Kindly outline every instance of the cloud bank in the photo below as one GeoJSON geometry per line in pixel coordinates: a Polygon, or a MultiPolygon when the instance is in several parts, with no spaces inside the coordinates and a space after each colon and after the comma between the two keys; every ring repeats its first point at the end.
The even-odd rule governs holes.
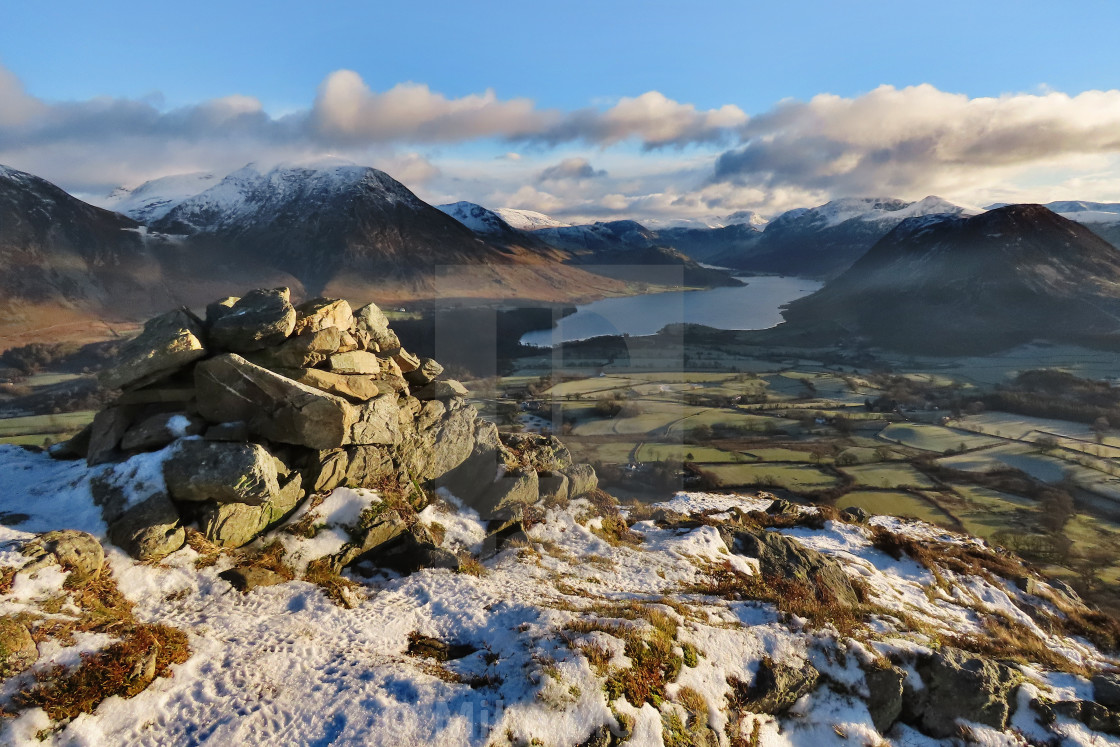
{"type": "Polygon", "coordinates": [[[853,98],[822,94],[807,101],[785,101],[752,117],[731,103],[707,110],[651,91],[602,106],[565,111],[543,108],[528,98],[501,98],[492,90],[451,98],[420,83],[402,83],[382,92],[371,89],[356,71],[339,70],[325,77],[307,108],[280,116],[269,113],[255,97],[234,95],[169,110],[158,101],[106,97],[64,102],[45,101],[26,91],[17,77],[0,66],[0,162],[37,173],[87,197],[165,174],[204,170],[226,173],[249,162],[299,161],[332,154],[383,168],[434,201],[466,199],[489,205],[531,208],[579,220],[627,216],[641,219],[718,218],[747,208],[768,214],[848,195],[886,195],[914,199],[933,193],[962,202],[1068,199],[1120,200],[1120,91],[1048,92],[976,99],[923,85],[901,88],[885,86],[853,98]]]}

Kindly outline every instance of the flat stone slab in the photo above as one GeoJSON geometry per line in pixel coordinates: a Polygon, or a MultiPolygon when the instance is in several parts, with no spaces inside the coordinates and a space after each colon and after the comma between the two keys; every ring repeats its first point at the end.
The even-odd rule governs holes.
{"type": "Polygon", "coordinates": [[[123,346],[117,365],[98,374],[99,382],[106,388],[114,389],[154,381],[171,374],[205,355],[207,351],[203,341],[204,337],[201,326],[194,316],[182,310],[176,310],[156,317],[146,322],[142,332],[123,346]]]}

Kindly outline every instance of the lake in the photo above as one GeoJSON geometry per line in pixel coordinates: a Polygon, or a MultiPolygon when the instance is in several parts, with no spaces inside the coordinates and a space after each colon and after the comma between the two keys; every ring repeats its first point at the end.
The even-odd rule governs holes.
{"type": "Polygon", "coordinates": [[[694,291],[678,291],[605,299],[577,307],[577,312],[559,320],[555,328],[532,331],[522,336],[522,344],[541,347],[599,336],[628,334],[634,336],[653,335],[667,325],[677,323],[699,324],[719,329],[736,330],[765,329],[783,322],[780,312],[781,306],[818,290],[822,284],[817,281],[796,277],[746,276],[739,278],[746,286],[694,291]]]}

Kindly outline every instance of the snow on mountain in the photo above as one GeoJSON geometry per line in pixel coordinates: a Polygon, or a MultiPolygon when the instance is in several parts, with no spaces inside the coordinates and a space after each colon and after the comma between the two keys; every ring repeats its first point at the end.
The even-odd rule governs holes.
{"type": "Polygon", "coordinates": [[[387,206],[399,204],[418,209],[429,207],[405,187],[383,171],[332,158],[303,163],[279,165],[267,171],[262,171],[252,163],[230,174],[213,186],[182,201],[162,217],[170,232],[191,233],[201,230],[219,231],[248,220],[261,221],[297,203],[323,206],[351,188],[361,186],[366,193],[375,195],[387,206]]]}
{"type": "Polygon", "coordinates": [[[752,210],[739,210],[727,216],[724,221],[725,225],[746,224],[758,228],[762,228],[769,222],[767,218],[752,210]]]}
{"type": "Polygon", "coordinates": [[[656,244],[656,235],[638,222],[630,220],[618,220],[584,225],[543,228],[535,230],[538,236],[554,246],[565,250],[576,251],[586,250],[595,251],[607,251],[631,248],[644,248],[656,244]]]}
{"type": "Polygon", "coordinates": [[[539,212],[528,210],[509,208],[500,208],[494,211],[508,224],[512,227],[522,230],[532,231],[543,228],[549,228],[564,227],[570,225],[539,212]]]}
{"type": "Polygon", "coordinates": [[[464,201],[434,206],[477,233],[488,234],[502,234],[512,227],[496,213],[475,203],[464,201]]]}
{"type": "MultiPolygon", "coordinates": [[[[800,219],[807,218],[822,227],[834,227],[851,220],[897,223],[907,218],[921,215],[942,214],[977,214],[977,210],[961,207],[935,196],[929,196],[913,203],[894,198],[843,198],[831,201],[818,207],[796,212],[796,217],[800,219]]],[[[786,212],[782,217],[791,214],[786,212]]]]}
{"type": "Polygon", "coordinates": [[[100,206],[126,215],[142,223],[147,224],[163,217],[183,201],[202,192],[218,183],[219,176],[211,172],[195,172],[167,176],[148,181],[132,189],[120,187],[97,202],[100,206]]]}
{"type": "MultiPolygon", "coordinates": [[[[1064,625],[1061,610],[1082,609],[1059,589],[1033,577],[1021,586],[988,570],[974,574],[940,558],[967,557],[974,567],[996,554],[976,539],[918,522],[877,515],[865,526],[820,518],[817,508],[801,508],[771,529],[752,529],[742,516],[764,516],[769,498],[683,492],[664,505],[666,521],[630,519],[627,542],[611,541],[605,520],[585,499],[544,511],[519,541],[480,561],[475,575],[430,568],[405,576],[348,576],[347,605],[336,604],[315,584],[298,579],[238,594],[218,575],[265,546],[204,556],[188,545],[158,563],[134,561],[106,541],[104,577],[128,598],[138,620],[171,626],[185,633],[189,657],[133,696],[105,698],[92,712],[56,722],[33,704],[8,713],[0,728],[7,744],[379,744],[448,746],[507,744],[617,744],[609,733],[626,734],[626,744],[869,745],[952,745],[964,729],[970,745],[1117,744],[1071,716],[1097,689],[1085,674],[1120,665],[1064,625]],[[780,557],[822,567],[800,594],[768,593],[780,557]],[[1023,662],[997,663],[980,652],[995,630],[1022,642],[1023,662]],[[834,597],[814,607],[824,583],[839,589],[859,584],[858,607],[834,597]],[[758,536],[787,555],[753,557],[740,539],[758,536]],[[422,640],[451,643],[450,655],[437,659],[412,645],[422,640]],[[895,537],[895,546],[928,546],[922,561],[879,540],[895,537]],[[863,623],[829,616],[846,608],[863,623]]],[[[3,515],[22,517],[16,527],[0,525],[0,567],[12,571],[0,601],[9,621],[40,620],[47,604],[65,600],[48,618],[63,629],[77,608],[67,598],[70,573],[56,566],[13,573],[27,561],[16,548],[42,530],[71,528],[106,537],[84,465],[0,445],[0,467],[13,479],[0,496],[3,515]]],[[[320,535],[276,530],[264,541],[283,543],[286,563],[332,535],[370,495],[339,487],[319,507],[327,523],[320,535]]],[[[473,512],[434,504],[417,517],[462,553],[481,553],[486,527],[473,512]]],[[[74,631],[74,645],[40,642],[36,663],[4,697],[58,665],[72,667],[112,643],[112,636],[74,631]]]]}

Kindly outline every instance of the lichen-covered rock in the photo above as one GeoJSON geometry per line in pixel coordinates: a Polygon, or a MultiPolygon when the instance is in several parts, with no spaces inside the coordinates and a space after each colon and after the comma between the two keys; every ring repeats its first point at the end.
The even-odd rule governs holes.
{"type": "Polygon", "coordinates": [[[339,330],[348,330],[354,323],[354,317],[350,304],[344,300],[318,298],[303,302],[295,308],[297,316],[293,334],[300,334],[306,332],[313,332],[327,328],[335,328],[339,330]]]}
{"type": "Polygon", "coordinates": [[[180,522],[179,514],[166,494],[156,493],[136,504],[129,506],[108,525],[108,539],[138,560],[159,559],[181,548],[185,542],[185,531],[180,522]]]}
{"type": "Polygon", "coordinates": [[[240,547],[250,542],[262,533],[282,522],[284,518],[294,510],[303,498],[302,477],[298,472],[291,477],[276,494],[260,505],[237,503],[214,504],[206,509],[202,519],[203,533],[208,540],[223,547],[240,547]]]}
{"type": "Polygon", "coordinates": [[[591,464],[582,463],[573,465],[563,470],[569,481],[569,496],[573,499],[583,496],[598,488],[598,478],[591,464]]]}
{"type": "Polygon", "coordinates": [[[539,481],[537,473],[532,468],[507,473],[494,481],[480,497],[469,504],[478,511],[481,518],[489,520],[520,517],[526,507],[536,502],[539,497],[539,481]]]}
{"type": "Polygon", "coordinates": [[[59,565],[71,573],[71,584],[81,584],[99,577],[104,561],[104,550],[97,538],[90,534],[75,530],[57,530],[43,533],[27,543],[21,549],[21,554],[29,558],[21,570],[30,573],[40,568],[52,565],[59,565]]]}
{"type": "Polygon", "coordinates": [[[721,526],[719,531],[725,543],[733,552],[758,559],[763,577],[772,576],[796,582],[809,589],[821,599],[851,606],[857,604],[858,598],[846,574],[837,562],[812,549],[806,547],[795,539],[770,531],[758,531],[721,526]]]}
{"type": "Polygon", "coordinates": [[[419,366],[413,370],[406,373],[405,377],[409,384],[414,386],[421,387],[430,383],[435,380],[444,372],[444,367],[432,358],[421,358],[419,361],[419,366]]]}
{"type": "Polygon", "coordinates": [[[380,445],[395,444],[401,442],[401,429],[396,396],[392,394],[384,394],[354,408],[353,424],[350,431],[349,442],[355,444],[380,445]]]}
{"type": "Polygon", "coordinates": [[[201,325],[195,317],[184,310],[176,310],[156,317],[145,323],[143,331],[123,347],[116,365],[99,373],[99,380],[104,387],[112,389],[138,385],[165,377],[206,355],[201,325]]]}
{"type": "Polygon", "coordinates": [[[926,660],[918,663],[917,670],[925,687],[914,692],[914,697],[907,700],[911,718],[924,733],[937,738],[947,738],[956,735],[958,719],[987,725],[1002,730],[1006,728],[1015,708],[1014,694],[1023,677],[1008,667],[993,660],[948,647],[943,647],[926,660]]]}
{"type": "Polygon", "coordinates": [[[39,653],[36,645],[26,625],[11,617],[3,616],[0,620],[0,679],[6,679],[29,669],[38,659],[39,653]]]}
{"type": "Polygon", "coordinates": [[[376,345],[380,353],[391,355],[400,349],[400,343],[395,332],[389,328],[388,318],[375,304],[371,303],[354,311],[355,323],[355,328],[358,332],[368,336],[372,343],[376,345]]]}
{"type": "Polygon", "coordinates": [[[147,451],[159,449],[171,443],[175,440],[187,436],[198,435],[204,432],[206,425],[202,419],[186,413],[174,412],[165,412],[151,415],[128,428],[121,439],[120,448],[125,451],[147,451]]]}
{"type": "Polygon", "coordinates": [[[275,459],[261,446],[254,443],[236,443],[199,440],[181,441],[163,465],[163,473],[170,496],[179,501],[214,501],[220,503],[240,503],[258,506],[270,500],[279,493],[278,474],[275,459]]]}
{"type": "Polygon", "coordinates": [[[329,361],[330,370],[337,374],[352,374],[375,375],[381,372],[381,365],[376,355],[365,351],[356,350],[351,352],[337,353],[330,356],[329,361]]]}
{"type": "Polygon", "coordinates": [[[254,364],[235,354],[224,354],[200,363],[194,368],[200,415],[213,423],[241,420],[248,425],[250,432],[276,442],[306,446],[313,449],[327,449],[347,444],[355,417],[354,409],[344,399],[299,383],[254,364]]]}
{"type": "Polygon", "coordinates": [[[803,696],[815,689],[820,678],[819,672],[807,662],[792,666],[788,664],[775,662],[765,657],[760,664],[758,671],[748,687],[740,683],[735,686],[737,707],[744,711],[776,715],[784,713],[803,696]]]}
{"type": "Polygon", "coordinates": [[[209,328],[209,338],[215,348],[232,352],[245,353],[263,349],[283,342],[294,330],[297,314],[290,301],[290,293],[288,288],[256,289],[247,293],[214,319],[209,328]]]}
{"type": "Polygon", "coordinates": [[[128,430],[138,410],[135,406],[110,406],[97,413],[91,425],[89,441],[86,455],[87,465],[92,466],[112,461],[119,457],[119,448],[123,437],[128,430]]]}
{"type": "Polygon", "coordinates": [[[335,395],[358,401],[366,401],[377,396],[383,391],[373,376],[341,374],[314,368],[300,368],[296,369],[277,369],[276,372],[298,382],[335,395]]]}
{"type": "Polygon", "coordinates": [[[1093,700],[1107,708],[1120,710],[1120,673],[1102,673],[1094,676],[1091,681],[1093,689],[1093,700]]]}
{"type": "Polygon", "coordinates": [[[897,667],[873,667],[866,669],[865,680],[868,692],[867,707],[875,727],[881,733],[886,733],[898,719],[903,709],[903,695],[906,672],[897,667]]]}
{"type": "Polygon", "coordinates": [[[256,588],[270,586],[285,583],[288,579],[273,571],[263,568],[252,566],[243,566],[229,569],[218,574],[219,577],[228,582],[239,592],[246,593],[256,588]]]}

